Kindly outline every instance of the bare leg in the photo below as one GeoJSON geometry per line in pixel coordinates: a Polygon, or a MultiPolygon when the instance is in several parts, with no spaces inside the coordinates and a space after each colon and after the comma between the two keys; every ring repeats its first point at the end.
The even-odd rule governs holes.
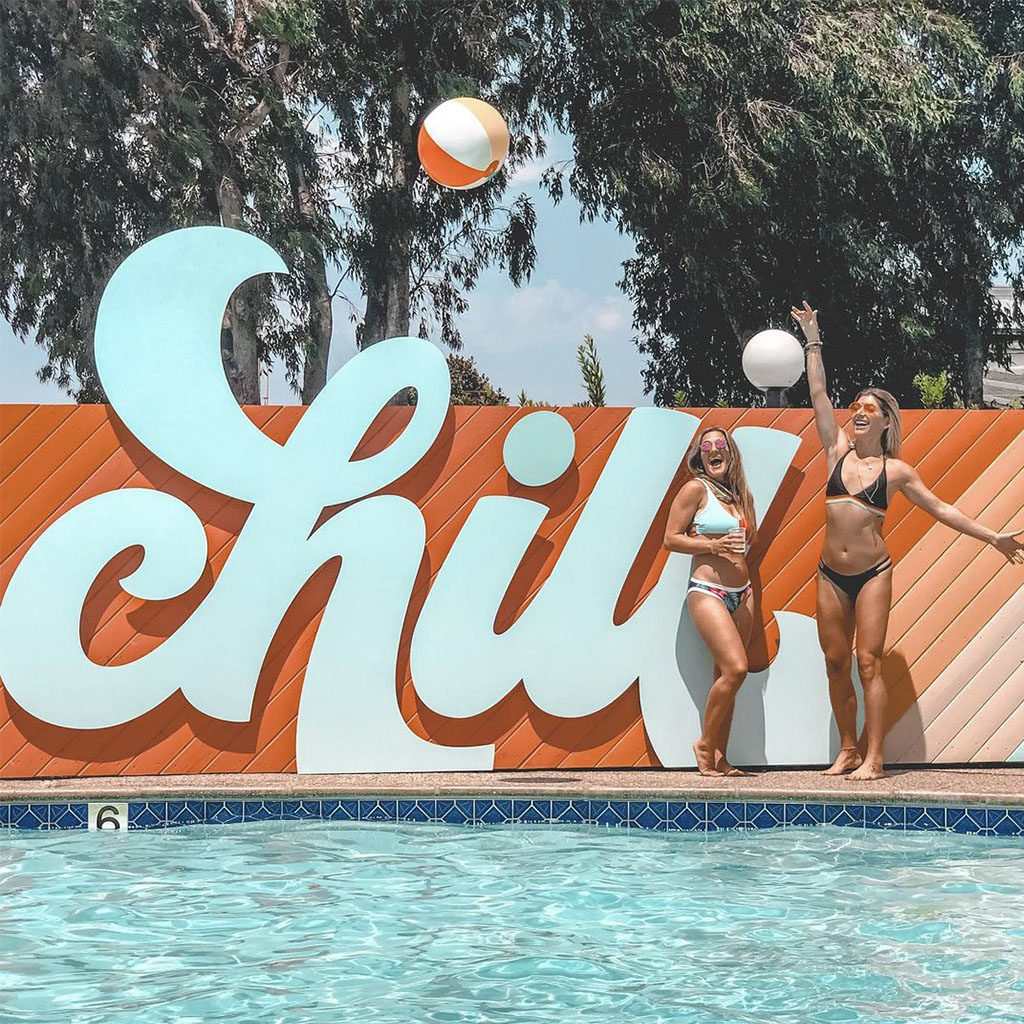
{"type": "Polygon", "coordinates": [[[865,703],[865,753],[863,763],[849,777],[858,781],[878,779],[884,776],[883,751],[888,694],[881,670],[883,651],[891,603],[892,573],[891,568],[865,583],[856,601],[856,650],[865,703]]]}
{"type": "MultiPolygon", "coordinates": [[[[726,754],[735,707],[734,701],[726,712],[719,729],[719,733],[714,745],[714,762],[716,770],[719,774],[731,776],[745,776],[749,774],[733,766],[728,762],[726,754]]],[[[719,667],[716,663],[713,667],[713,678],[717,679],[721,674],[719,667]]]]}
{"type": "Polygon", "coordinates": [[[817,582],[817,624],[819,640],[825,659],[831,705],[840,735],[840,749],[834,763],[822,774],[837,775],[855,769],[861,765],[861,757],[857,747],[856,719],[857,715],[857,700],[851,677],[852,664],[851,653],[854,626],[853,605],[845,593],[819,572],[817,582]]]}
{"type": "Polygon", "coordinates": [[[736,694],[747,674],[747,661],[745,648],[733,618],[720,600],[712,595],[693,592],[686,599],[693,623],[711,654],[717,673],[708,696],[701,737],[693,744],[698,768],[703,775],[723,775],[716,765],[716,751],[724,725],[731,717],[736,694]]]}
{"type": "MultiPolygon", "coordinates": [[[[715,766],[718,771],[725,775],[743,775],[748,774],[736,768],[729,763],[727,757],[727,749],[735,707],[735,701],[726,713],[720,726],[718,735],[714,740],[715,766]]],[[[714,676],[718,678],[719,672],[714,676]]]]}
{"type": "MultiPolygon", "coordinates": [[[[745,777],[751,774],[731,765],[727,758],[727,750],[735,708],[735,700],[730,705],[722,723],[716,742],[716,768],[727,776],[738,777],[745,777]]],[[[732,615],[745,652],[748,646],[753,627],[753,595],[751,592],[732,615]]],[[[720,674],[717,665],[714,670],[716,679],[720,674]]]]}

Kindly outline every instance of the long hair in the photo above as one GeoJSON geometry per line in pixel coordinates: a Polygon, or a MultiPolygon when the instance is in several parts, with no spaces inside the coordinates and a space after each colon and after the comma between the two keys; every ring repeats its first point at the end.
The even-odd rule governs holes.
{"type": "Polygon", "coordinates": [[[728,431],[718,427],[709,427],[699,433],[691,445],[686,457],[686,465],[696,478],[706,481],[721,497],[740,510],[747,524],[748,533],[753,533],[756,529],[754,501],[746,480],[740,453],[728,431]],[[729,466],[724,483],[712,479],[705,473],[701,457],[700,446],[706,435],[713,432],[722,434],[726,439],[730,456],[729,466]]]}
{"type": "Polygon", "coordinates": [[[892,394],[882,389],[872,387],[863,389],[856,395],[857,399],[867,396],[873,396],[877,399],[887,422],[886,426],[883,430],[881,441],[883,451],[886,456],[895,458],[899,456],[902,440],[902,429],[900,409],[896,400],[892,394]]]}

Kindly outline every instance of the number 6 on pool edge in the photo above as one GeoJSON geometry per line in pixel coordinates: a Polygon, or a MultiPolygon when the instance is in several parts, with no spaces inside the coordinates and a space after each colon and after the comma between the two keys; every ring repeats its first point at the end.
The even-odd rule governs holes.
{"type": "Polygon", "coordinates": [[[88,829],[92,831],[127,831],[128,823],[127,803],[89,803],[88,808],[88,829]]]}

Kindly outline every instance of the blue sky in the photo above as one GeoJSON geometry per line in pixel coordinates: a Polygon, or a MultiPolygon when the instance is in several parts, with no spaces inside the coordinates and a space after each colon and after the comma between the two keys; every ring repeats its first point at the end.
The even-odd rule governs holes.
{"type": "MultiPolygon", "coordinates": [[[[523,388],[534,399],[565,406],[585,399],[575,352],[585,332],[594,336],[605,373],[608,405],[650,405],[652,399],[644,395],[640,376],[643,362],[632,341],[632,306],[616,287],[623,261],[634,253],[631,240],[606,222],[579,223],[579,207],[570,195],[555,207],[536,181],[545,165],[570,156],[568,139],[555,137],[543,161],[520,170],[505,196],[510,199],[524,191],[533,199],[537,213],[537,265],[529,283],[517,290],[499,270],[486,271],[469,297],[470,309],[460,322],[465,354],[473,356],[481,370],[514,401],[523,388]]],[[[6,321],[0,324],[0,402],[66,403],[71,400],[55,385],[39,383],[35,375],[45,361],[42,350],[30,342],[19,341],[6,321]]],[[[329,361],[330,374],[356,353],[348,305],[339,298],[335,304],[335,324],[329,361]]],[[[270,378],[270,402],[276,405],[297,403],[278,368],[270,378]]]]}

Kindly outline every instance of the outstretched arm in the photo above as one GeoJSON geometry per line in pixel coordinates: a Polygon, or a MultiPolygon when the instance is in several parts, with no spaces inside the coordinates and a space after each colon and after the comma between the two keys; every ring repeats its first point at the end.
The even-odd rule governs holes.
{"type": "Polygon", "coordinates": [[[835,412],[827,392],[825,372],[822,356],[822,345],[817,320],[817,312],[804,300],[802,308],[792,307],[791,314],[799,325],[806,339],[806,369],[816,426],[822,445],[830,459],[843,453],[839,449],[842,439],[835,418],[835,412]]]}
{"type": "Polygon", "coordinates": [[[901,461],[896,468],[898,475],[895,481],[899,489],[910,501],[930,514],[938,521],[961,533],[990,544],[998,550],[1011,562],[1024,562],[1024,543],[1017,539],[1024,534],[1024,528],[1004,533],[998,533],[972,519],[954,506],[943,501],[933,494],[924,484],[916,470],[901,461]]]}

